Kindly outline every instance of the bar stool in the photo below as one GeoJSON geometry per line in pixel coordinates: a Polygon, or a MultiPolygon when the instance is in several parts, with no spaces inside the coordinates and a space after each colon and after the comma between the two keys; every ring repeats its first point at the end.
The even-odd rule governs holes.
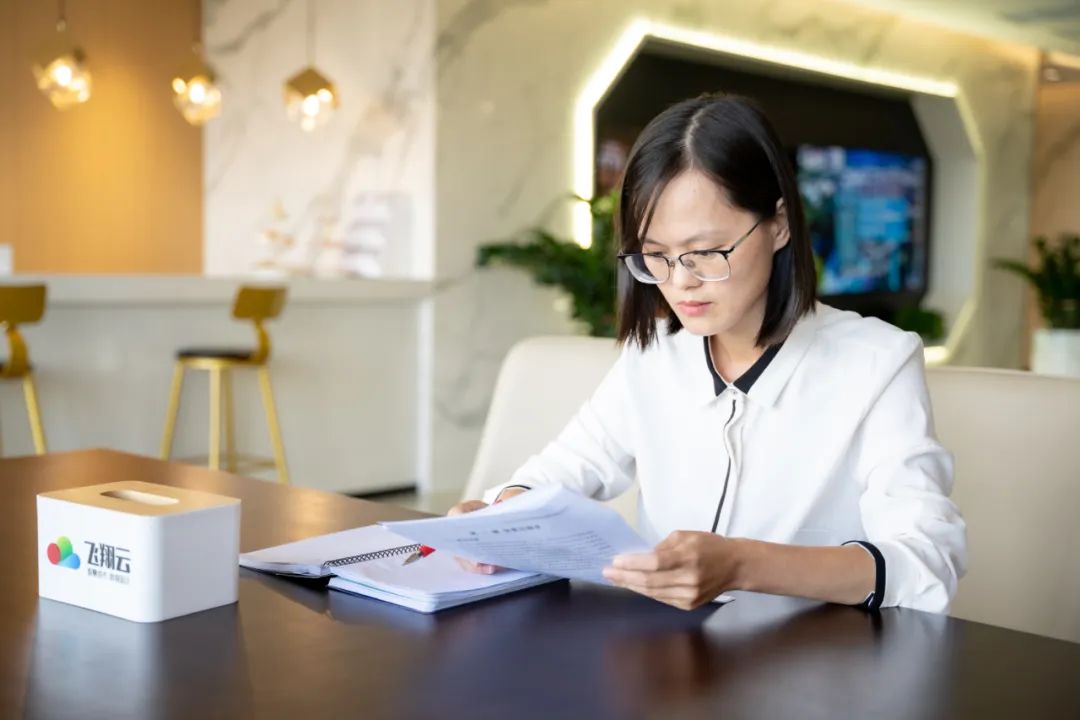
{"type": "Polygon", "coordinates": [[[209,374],[209,399],[210,403],[209,454],[206,460],[210,469],[219,469],[221,460],[221,435],[224,426],[226,467],[231,472],[243,472],[264,468],[276,468],[278,482],[289,484],[283,445],[273,398],[268,363],[271,347],[264,321],[278,317],[285,303],[286,288],[241,286],[235,298],[232,313],[233,319],[253,321],[258,344],[254,350],[229,348],[197,348],[181,349],[177,353],[165,426],[161,444],[161,459],[170,459],[185,370],[206,370],[209,374]],[[237,454],[235,446],[232,382],[231,372],[235,369],[256,369],[274,456],[273,460],[237,454]]]}
{"type": "Polygon", "coordinates": [[[8,360],[0,365],[0,380],[22,379],[25,400],[35,451],[39,455],[45,454],[47,449],[35,385],[26,344],[18,329],[18,324],[38,323],[44,315],[46,295],[46,285],[28,285],[24,286],[0,286],[0,323],[4,324],[9,350],[8,360]]]}

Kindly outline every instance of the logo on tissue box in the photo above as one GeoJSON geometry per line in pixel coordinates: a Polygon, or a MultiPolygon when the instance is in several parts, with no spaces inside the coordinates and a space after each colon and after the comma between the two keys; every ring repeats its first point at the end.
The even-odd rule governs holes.
{"type": "Polygon", "coordinates": [[[51,564],[72,569],[78,569],[80,566],[80,557],[74,552],[70,540],[65,536],[60,536],[55,543],[51,543],[47,546],[46,553],[51,564]]]}
{"type": "MultiPolygon", "coordinates": [[[[107,544],[85,541],[87,552],[86,568],[90,577],[107,580],[124,585],[130,584],[131,562],[128,549],[107,544]]],[[[83,565],[80,556],[75,553],[70,538],[61,535],[55,543],[50,543],[45,550],[51,564],[62,567],[77,570],[83,565]]]]}

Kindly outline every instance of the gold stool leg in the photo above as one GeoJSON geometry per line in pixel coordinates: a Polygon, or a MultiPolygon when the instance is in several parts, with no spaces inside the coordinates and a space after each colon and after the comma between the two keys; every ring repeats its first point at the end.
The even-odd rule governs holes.
{"type": "Polygon", "coordinates": [[[214,367],[209,370],[209,421],[209,449],[208,468],[216,470],[220,468],[221,433],[221,414],[222,406],[221,395],[222,371],[220,367],[214,367]]]}
{"type": "Polygon", "coordinates": [[[236,472],[237,462],[235,444],[234,410],[232,384],[232,374],[229,368],[224,368],[222,378],[223,403],[226,458],[226,467],[229,472],[236,472]]]}
{"type": "Polygon", "coordinates": [[[185,369],[183,363],[178,361],[175,364],[165,425],[161,441],[160,456],[162,460],[169,460],[171,453],[176,421],[178,414],[185,369]]]}
{"type": "Polygon", "coordinates": [[[257,371],[274,454],[274,459],[278,477],[278,483],[289,484],[289,479],[286,466],[285,455],[275,407],[273,397],[269,371],[266,366],[260,366],[257,371]]]}
{"type": "Polygon", "coordinates": [[[24,393],[35,450],[38,455],[44,455],[47,451],[46,443],[35,386],[32,373],[28,371],[23,378],[24,393]]]}

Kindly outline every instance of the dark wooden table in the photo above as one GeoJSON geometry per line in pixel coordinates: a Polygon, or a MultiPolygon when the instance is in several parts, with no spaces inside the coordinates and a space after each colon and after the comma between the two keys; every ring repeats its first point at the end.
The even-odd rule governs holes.
{"type": "Polygon", "coordinates": [[[211,491],[241,498],[243,551],[384,519],[415,517],[415,513],[394,507],[106,451],[87,451],[0,461],[0,533],[4,562],[0,611],[0,717],[63,718],[438,718],[875,718],[1080,718],[1080,645],[909,610],[888,610],[875,617],[848,608],[746,594],[729,606],[685,613],[624,592],[582,584],[561,583],[430,616],[296,582],[241,571],[239,604],[151,625],[140,625],[36,597],[36,493],[120,479],[142,480],[211,491]]]}

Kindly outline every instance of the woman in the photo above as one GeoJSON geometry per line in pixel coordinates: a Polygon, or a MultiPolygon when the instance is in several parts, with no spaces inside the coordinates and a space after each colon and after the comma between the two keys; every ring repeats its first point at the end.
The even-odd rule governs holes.
{"type": "MultiPolygon", "coordinates": [[[[919,338],[887,324],[816,303],[814,262],[794,174],[774,130],[760,111],[745,98],[708,96],[680,102],[655,118],[638,138],[627,164],[619,211],[621,293],[618,337],[624,348],[617,363],[560,436],[484,499],[495,502],[543,483],[561,483],[596,499],[610,499],[640,481],[639,530],[656,545],[652,553],[618,556],[604,573],[608,581],[681,608],[695,608],[727,590],[759,591],[876,608],[897,605],[944,613],[965,567],[965,523],[948,496],[952,483],[952,456],[935,440],[919,338]]],[[[469,512],[487,503],[468,500],[450,512],[469,512]]]]}

